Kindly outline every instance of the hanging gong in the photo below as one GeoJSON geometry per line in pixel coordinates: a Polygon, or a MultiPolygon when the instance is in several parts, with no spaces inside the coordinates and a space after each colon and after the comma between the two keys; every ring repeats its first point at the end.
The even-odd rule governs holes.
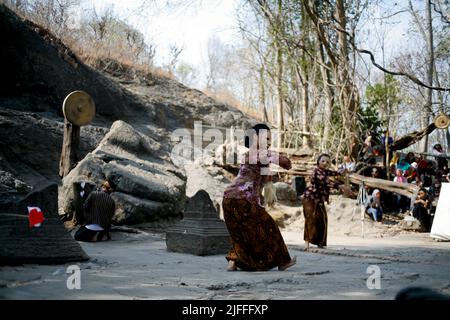
{"type": "Polygon", "coordinates": [[[443,114],[438,115],[434,120],[434,124],[435,124],[437,128],[442,129],[443,129],[447,128],[450,124],[450,119],[447,115],[442,113],[443,114]]]}
{"type": "Polygon", "coordinates": [[[82,126],[87,124],[92,121],[95,115],[95,105],[93,100],[90,95],[83,91],[78,90],[70,93],[65,99],[63,103],[63,112],[66,119],[73,124],[77,126],[82,126]]]}

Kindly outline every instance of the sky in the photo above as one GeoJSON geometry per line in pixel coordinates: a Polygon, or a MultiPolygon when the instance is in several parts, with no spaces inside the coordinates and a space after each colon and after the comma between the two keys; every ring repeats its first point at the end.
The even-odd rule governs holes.
{"type": "Polygon", "coordinates": [[[219,37],[222,42],[231,43],[237,38],[235,11],[240,0],[218,0],[186,1],[178,0],[179,5],[167,6],[167,2],[172,3],[176,1],[158,0],[146,0],[144,8],[141,4],[145,1],[139,0],[90,0],[90,5],[95,7],[97,12],[101,12],[109,7],[113,8],[115,14],[135,27],[143,33],[146,41],[156,46],[156,55],[155,59],[156,65],[161,66],[168,63],[170,46],[175,45],[184,49],[178,58],[183,61],[200,68],[206,64],[208,41],[212,36],[219,37]]]}
{"type": "MultiPolygon", "coordinates": [[[[146,42],[156,46],[155,62],[158,67],[167,64],[170,56],[168,47],[175,45],[184,49],[179,57],[179,61],[186,62],[196,67],[200,71],[200,76],[195,86],[200,88],[206,72],[208,40],[213,36],[218,38],[225,44],[231,44],[239,39],[237,27],[236,11],[242,0],[85,0],[89,8],[95,7],[96,11],[100,13],[108,8],[112,8],[115,15],[126,21],[144,34],[146,42]]],[[[381,43],[381,35],[384,34],[385,57],[386,61],[390,60],[399,52],[412,45],[407,33],[409,25],[410,13],[395,14],[386,24],[381,18],[395,13],[405,8],[408,2],[406,0],[398,1],[385,0],[369,14],[375,19],[360,25],[360,31],[367,34],[367,40],[361,43],[361,47],[370,50],[375,53],[377,61],[382,65],[381,43]]],[[[420,5],[420,1],[413,0],[413,3],[420,5]]]]}
{"type": "MultiPolygon", "coordinates": [[[[224,44],[235,44],[241,41],[237,27],[236,11],[241,7],[242,0],[84,0],[88,9],[96,8],[98,15],[108,9],[113,9],[114,15],[127,22],[143,34],[147,43],[156,46],[155,65],[162,67],[168,63],[170,57],[169,46],[175,45],[183,50],[179,57],[179,62],[185,62],[195,67],[199,74],[195,82],[187,84],[201,90],[205,87],[207,70],[208,40],[214,37],[224,44]]],[[[365,11],[366,15],[358,25],[358,47],[373,52],[378,63],[383,66],[383,46],[385,63],[387,69],[395,70],[396,68],[389,65],[402,52],[406,52],[410,49],[423,48],[424,44],[419,33],[412,34],[408,32],[411,27],[411,15],[407,10],[409,0],[372,0],[371,12],[365,11]]],[[[369,79],[371,83],[381,81],[383,73],[374,67],[371,63],[368,56],[363,55],[364,59],[361,63],[362,69],[366,68],[366,73],[361,69],[361,79],[369,79]]],[[[419,10],[419,15],[424,16],[424,0],[412,0],[414,7],[419,10]]],[[[368,83],[360,83],[362,88],[368,83]]]]}

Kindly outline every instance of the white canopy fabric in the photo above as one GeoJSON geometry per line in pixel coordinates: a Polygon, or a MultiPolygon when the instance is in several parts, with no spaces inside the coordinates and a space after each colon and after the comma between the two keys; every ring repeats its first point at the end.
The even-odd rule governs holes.
{"type": "Polygon", "coordinates": [[[430,234],[431,237],[441,240],[445,240],[450,241],[450,183],[442,183],[440,194],[434,218],[433,223],[430,234]]]}

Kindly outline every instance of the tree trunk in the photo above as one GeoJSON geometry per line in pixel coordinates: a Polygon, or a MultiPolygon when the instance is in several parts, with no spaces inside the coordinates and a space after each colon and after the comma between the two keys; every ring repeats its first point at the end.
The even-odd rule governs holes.
{"type": "MultiPolygon", "coordinates": [[[[357,157],[358,142],[357,113],[359,108],[358,104],[357,91],[350,76],[349,70],[350,68],[348,42],[346,34],[342,32],[338,32],[339,50],[339,64],[336,69],[337,77],[342,94],[340,94],[342,111],[343,127],[346,132],[347,151],[353,158],[357,157]]],[[[342,30],[346,30],[347,22],[344,0],[336,0],[336,9],[337,17],[339,20],[339,25],[342,30]]]]}
{"type": "Polygon", "coordinates": [[[269,122],[266,106],[265,84],[265,79],[264,75],[265,71],[264,65],[262,65],[259,70],[259,95],[260,107],[262,108],[263,114],[263,120],[265,123],[269,122]]]}
{"type": "Polygon", "coordinates": [[[72,124],[65,118],[64,124],[64,128],[63,143],[60,161],[59,170],[59,176],[62,178],[66,176],[76,165],[79,159],[80,128],[80,127],[72,124]]]}
{"type": "Polygon", "coordinates": [[[323,45],[318,42],[318,56],[320,63],[320,68],[322,77],[323,85],[326,95],[326,101],[325,118],[323,138],[322,145],[321,147],[323,152],[328,147],[330,138],[330,132],[331,116],[333,111],[334,101],[334,94],[331,88],[332,81],[331,76],[330,70],[326,68],[326,66],[331,67],[325,61],[323,45]]]}
{"type": "MultiPolygon", "coordinates": [[[[306,53],[304,48],[301,53],[301,63],[300,65],[303,72],[303,76],[302,78],[303,82],[302,87],[302,130],[305,132],[310,132],[310,123],[308,118],[309,114],[310,105],[309,92],[309,76],[308,65],[310,64],[304,63],[307,61],[306,57],[306,53]]],[[[311,30],[311,24],[303,7],[301,14],[301,20],[302,40],[304,47],[309,47],[309,41],[311,30]]],[[[311,146],[311,135],[303,135],[302,143],[303,147],[310,148],[311,146]]],[[[297,68],[298,71],[298,65],[297,68]]]]}
{"type": "MultiPolygon", "coordinates": [[[[308,72],[305,67],[302,71],[298,63],[295,66],[296,84],[301,87],[302,112],[302,132],[310,132],[310,125],[308,120],[309,100],[308,90],[309,86],[308,72]],[[303,70],[303,75],[302,73],[303,70]]],[[[302,139],[302,143],[303,147],[311,147],[311,135],[303,135],[302,139]]],[[[301,58],[304,59],[304,56],[301,58]]]]}
{"type": "Polygon", "coordinates": [[[278,129],[279,133],[278,137],[279,139],[278,146],[279,148],[283,147],[284,140],[284,136],[283,132],[285,128],[284,123],[284,105],[282,85],[283,71],[283,54],[281,40],[279,35],[281,31],[282,8],[282,0],[278,0],[278,31],[275,31],[275,43],[277,66],[277,96],[278,100],[277,107],[277,113],[278,129]]]}
{"type": "Polygon", "coordinates": [[[426,128],[421,130],[422,131],[416,131],[402,137],[394,141],[390,148],[393,151],[400,150],[404,149],[413,144],[419,141],[424,137],[428,135],[436,129],[436,127],[434,123],[430,123],[426,128]]]}
{"type": "MultiPolygon", "coordinates": [[[[432,19],[431,14],[431,7],[430,0],[426,0],[425,2],[426,18],[428,26],[428,35],[427,39],[428,53],[427,81],[429,86],[433,85],[434,56],[433,39],[432,19]]],[[[430,122],[430,113],[432,106],[432,90],[428,88],[426,90],[426,101],[427,106],[425,111],[424,118],[425,126],[430,122]]],[[[427,152],[428,148],[428,135],[426,135],[422,147],[422,152],[427,152]]]]}
{"type": "MultiPolygon", "coordinates": [[[[302,87],[302,101],[303,99],[302,106],[302,130],[305,132],[310,132],[308,117],[309,102],[308,83],[309,85],[307,72],[305,72],[305,82],[303,86],[302,87]]],[[[303,147],[310,147],[310,136],[308,135],[303,135],[303,137],[302,141],[303,147]]]]}
{"type": "Polygon", "coordinates": [[[446,130],[445,128],[445,133],[447,144],[447,150],[450,150],[450,132],[448,127],[446,130]]]}

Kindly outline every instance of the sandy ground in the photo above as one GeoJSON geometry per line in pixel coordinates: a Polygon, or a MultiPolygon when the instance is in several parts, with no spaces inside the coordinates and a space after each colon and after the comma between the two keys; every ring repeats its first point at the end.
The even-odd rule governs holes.
{"type": "Polygon", "coordinates": [[[393,299],[400,289],[409,286],[426,286],[450,295],[450,243],[432,241],[426,233],[409,236],[398,236],[389,239],[330,236],[328,249],[316,249],[311,252],[302,252],[301,234],[297,232],[282,232],[292,255],[297,255],[298,264],[283,272],[275,269],[267,272],[227,272],[224,255],[201,257],[185,254],[167,252],[163,234],[143,232],[137,233],[113,232],[113,241],[102,243],[82,243],[83,247],[92,259],[88,262],[78,264],[81,270],[81,289],[68,290],[67,284],[70,274],[66,274],[67,265],[49,266],[32,265],[0,268],[0,298],[5,299],[284,299],[393,299]],[[372,265],[379,266],[381,274],[380,289],[368,289],[366,282],[369,276],[366,269],[372,265]]]}
{"type": "MultiPolygon", "coordinates": [[[[361,222],[357,213],[353,216],[354,200],[333,196],[331,204],[328,208],[329,218],[328,249],[313,249],[309,252],[303,252],[303,220],[301,208],[298,204],[277,204],[270,212],[282,227],[282,233],[291,254],[297,256],[298,264],[282,272],[275,269],[267,272],[227,272],[225,254],[204,257],[168,252],[165,243],[165,234],[143,225],[135,229],[119,228],[112,233],[113,241],[101,243],[82,243],[83,248],[91,258],[88,262],[76,264],[80,267],[81,289],[68,289],[66,284],[71,274],[65,273],[70,264],[49,266],[31,265],[12,267],[0,267],[0,299],[7,299],[276,299],[393,299],[400,289],[410,286],[425,286],[450,295],[450,242],[437,242],[431,239],[428,234],[403,231],[396,224],[396,217],[389,217],[382,225],[365,219],[365,238],[361,233],[361,222]],[[368,267],[375,265],[380,269],[380,289],[367,288],[368,267]]],[[[187,193],[190,197],[200,188],[204,188],[211,194],[214,201],[219,203],[227,179],[213,170],[194,165],[189,168],[187,193]]]]}

